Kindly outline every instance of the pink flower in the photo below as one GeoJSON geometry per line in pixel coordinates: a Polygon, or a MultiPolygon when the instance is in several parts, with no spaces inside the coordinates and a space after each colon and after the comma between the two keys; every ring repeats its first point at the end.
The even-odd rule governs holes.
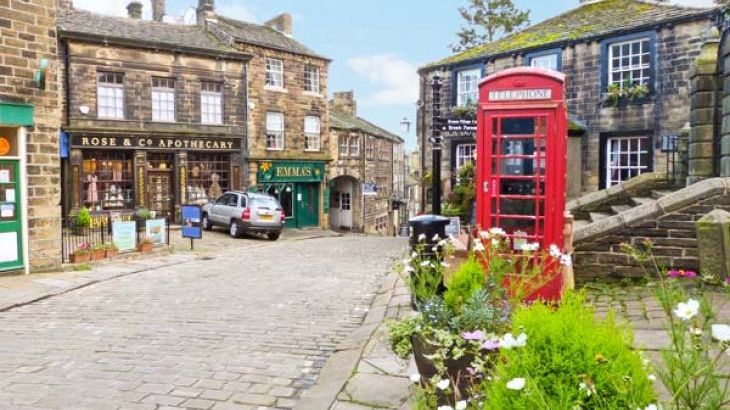
{"type": "Polygon", "coordinates": [[[697,273],[695,271],[687,270],[673,270],[675,269],[668,271],[668,276],[672,278],[693,278],[697,277],[697,273]]]}
{"type": "Polygon", "coordinates": [[[479,330],[477,330],[473,332],[464,332],[460,335],[466,340],[474,340],[479,341],[483,340],[485,336],[483,331],[479,330]]]}
{"type": "Polygon", "coordinates": [[[485,350],[494,350],[499,349],[500,345],[498,340],[489,340],[485,342],[484,342],[481,347],[485,350]]]}
{"type": "Polygon", "coordinates": [[[725,283],[730,286],[730,277],[729,275],[726,279],[725,283]]]}

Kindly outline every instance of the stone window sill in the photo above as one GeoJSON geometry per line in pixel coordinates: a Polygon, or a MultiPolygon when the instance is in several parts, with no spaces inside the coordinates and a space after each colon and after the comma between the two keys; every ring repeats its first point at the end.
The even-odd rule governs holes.
{"type": "Polygon", "coordinates": [[[284,88],[271,86],[266,86],[263,88],[267,91],[282,93],[288,94],[288,90],[284,88]]]}
{"type": "Polygon", "coordinates": [[[324,98],[324,96],[322,94],[308,91],[304,91],[303,94],[304,95],[309,97],[320,98],[324,98]]]}

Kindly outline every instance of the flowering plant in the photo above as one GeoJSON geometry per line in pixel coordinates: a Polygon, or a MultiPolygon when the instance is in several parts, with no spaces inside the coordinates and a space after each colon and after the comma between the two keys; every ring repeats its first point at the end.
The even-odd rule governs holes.
{"type": "MultiPolygon", "coordinates": [[[[670,346],[662,352],[662,366],[657,368],[657,374],[671,394],[671,407],[678,409],[720,409],[730,405],[730,392],[727,380],[722,377],[721,360],[730,349],[730,326],[717,322],[716,307],[719,303],[722,287],[718,287],[715,279],[706,275],[702,276],[690,271],[668,270],[660,265],[652,252],[652,243],[647,240],[639,247],[623,244],[623,249],[644,267],[648,275],[652,270],[657,280],[655,294],[667,319],[666,329],[669,336],[670,346]],[[684,280],[700,277],[691,291],[683,285],[684,280]]],[[[730,290],[729,286],[724,286],[725,291],[730,290]]]]}
{"type": "Polygon", "coordinates": [[[73,253],[75,255],[84,255],[90,252],[91,248],[91,246],[88,242],[84,242],[80,244],[79,244],[77,248],[73,253]]]}
{"type": "Polygon", "coordinates": [[[403,275],[404,281],[408,284],[411,296],[416,306],[437,295],[443,288],[444,271],[449,265],[447,261],[452,258],[454,249],[448,240],[435,235],[428,242],[425,235],[421,234],[417,239],[417,245],[410,251],[410,255],[403,260],[400,270],[403,275]]]}

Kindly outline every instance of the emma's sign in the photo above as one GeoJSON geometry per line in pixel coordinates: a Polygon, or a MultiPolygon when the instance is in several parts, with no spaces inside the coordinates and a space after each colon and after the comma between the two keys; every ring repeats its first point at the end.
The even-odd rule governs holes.
{"type": "Polygon", "coordinates": [[[497,90],[489,92],[489,100],[493,101],[529,100],[543,100],[552,98],[552,89],[516,89],[514,90],[497,90]]]}
{"type": "Polygon", "coordinates": [[[241,149],[241,140],[233,138],[192,138],[182,137],[130,136],[121,137],[107,136],[88,136],[72,135],[71,140],[71,146],[75,148],[105,148],[128,149],[151,149],[174,150],[192,150],[215,151],[233,151],[241,149]]]}
{"type": "Polygon", "coordinates": [[[260,182],[312,182],[321,181],[324,176],[324,162],[284,161],[263,161],[259,168],[258,178],[260,182]]]}

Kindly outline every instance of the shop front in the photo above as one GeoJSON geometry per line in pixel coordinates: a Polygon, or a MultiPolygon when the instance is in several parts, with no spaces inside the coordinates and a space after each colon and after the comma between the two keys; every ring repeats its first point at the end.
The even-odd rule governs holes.
{"type": "Polygon", "coordinates": [[[228,190],[241,189],[243,162],[241,153],[242,139],[218,136],[202,137],[154,136],[119,136],[70,133],[69,140],[70,150],[69,167],[65,183],[67,210],[73,211],[85,207],[96,213],[106,213],[123,214],[145,209],[157,218],[166,218],[171,221],[179,221],[180,204],[204,204],[217,198],[228,190]]]}
{"type": "Polygon", "coordinates": [[[322,188],[325,183],[325,163],[318,161],[263,161],[259,164],[257,176],[258,190],[269,194],[277,198],[281,204],[286,214],[286,227],[295,228],[320,226],[320,217],[323,213],[322,208],[322,188]]]}
{"type": "Polygon", "coordinates": [[[25,152],[25,138],[27,127],[33,125],[33,115],[34,109],[31,105],[0,102],[0,272],[11,271],[28,270],[28,253],[26,207],[27,199],[25,152]]]}

